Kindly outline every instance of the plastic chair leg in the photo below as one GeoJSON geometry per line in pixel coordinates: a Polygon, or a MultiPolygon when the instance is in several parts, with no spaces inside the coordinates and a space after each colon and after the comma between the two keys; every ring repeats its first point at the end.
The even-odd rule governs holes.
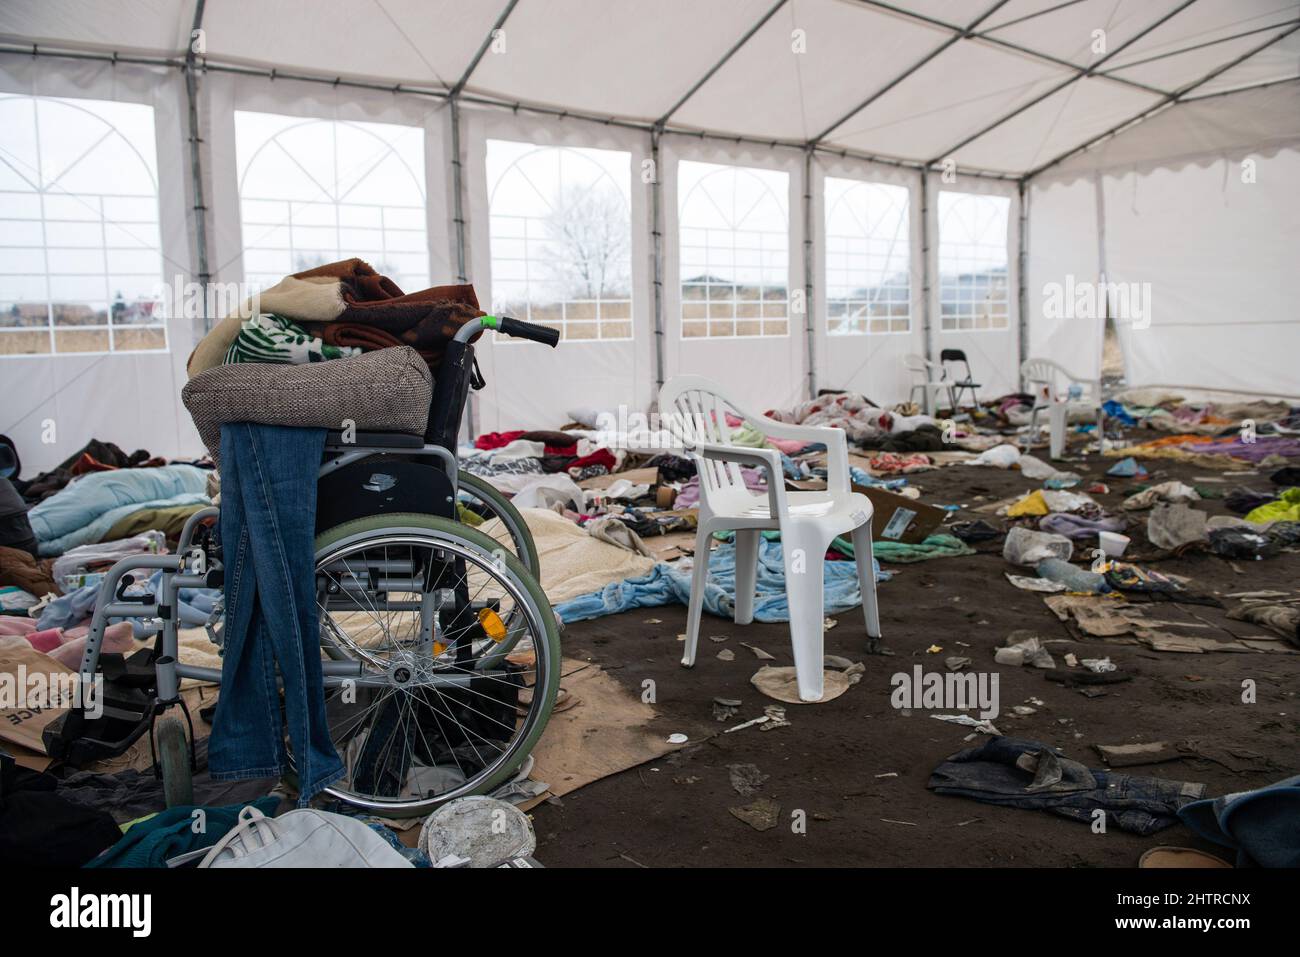
{"type": "Polygon", "coordinates": [[[852,538],[862,600],[867,636],[874,639],[881,637],[876,579],[874,567],[871,537],[871,523],[867,522],[855,529],[852,534],[852,538]]]}
{"type": "Polygon", "coordinates": [[[758,557],[761,534],[758,529],[736,530],[735,563],[735,581],[734,623],[738,625],[750,624],[753,618],[758,557]]]}
{"type": "Polygon", "coordinates": [[[817,534],[806,529],[792,529],[788,524],[782,528],[782,536],[793,655],[800,698],[806,701],[817,701],[823,697],[824,620],[823,589],[824,563],[826,542],[821,541],[817,534]]]}
{"type": "Polygon", "coordinates": [[[692,583],[688,608],[688,619],[684,652],[681,662],[683,666],[692,667],[695,662],[704,597],[707,581],[711,542],[711,529],[701,523],[697,532],[692,583]]]}

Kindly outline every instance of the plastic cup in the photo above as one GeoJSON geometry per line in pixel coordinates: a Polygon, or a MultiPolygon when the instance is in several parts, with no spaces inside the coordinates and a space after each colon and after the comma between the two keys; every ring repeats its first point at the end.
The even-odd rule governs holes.
{"type": "Polygon", "coordinates": [[[1131,538],[1122,534],[1105,531],[1099,533],[1099,546],[1104,555],[1111,558],[1117,558],[1122,557],[1131,538]]]}

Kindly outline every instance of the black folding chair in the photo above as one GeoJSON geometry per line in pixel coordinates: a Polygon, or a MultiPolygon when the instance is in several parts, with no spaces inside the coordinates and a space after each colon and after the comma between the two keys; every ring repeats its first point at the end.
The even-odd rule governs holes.
{"type": "Polygon", "coordinates": [[[963,391],[969,392],[971,407],[978,407],[977,390],[981,385],[974,381],[967,357],[964,351],[960,349],[943,349],[940,355],[940,362],[944,369],[945,375],[948,376],[947,364],[951,362],[956,363],[960,362],[964,368],[964,377],[959,379],[954,377],[949,379],[954,414],[961,408],[960,398],[963,391]]]}

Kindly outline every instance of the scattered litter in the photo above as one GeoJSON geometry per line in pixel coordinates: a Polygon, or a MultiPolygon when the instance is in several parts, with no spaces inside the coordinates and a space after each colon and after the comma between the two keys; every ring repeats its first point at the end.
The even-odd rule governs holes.
{"type": "Polygon", "coordinates": [[[729,808],[729,812],[735,817],[758,831],[765,831],[777,826],[782,806],[777,802],[765,797],[760,798],[748,805],[729,808]]]}
{"type": "Polygon", "coordinates": [[[889,778],[895,778],[899,776],[897,772],[887,772],[883,773],[877,774],[873,776],[878,779],[889,778]]]}
{"type": "Polygon", "coordinates": [[[1064,536],[1035,531],[1021,526],[1016,526],[1009,531],[1004,542],[1003,556],[1010,564],[1032,566],[1047,558],[1057,558],[1067,562],[1073,555],[1073,543],[1064,536]]]}
{"type": "Polygon", "coordinates": [[[1017,629],[1008,635],[1004,646],[995,650],[995,662],[1013,667],[1027,665],[1042,669],[1053,669],[1057,666],[1051,655],[1043,646],[1040,638],[1026,629],[1017,629]]]}
{"type": "Polygon", "coordinates": [[[768,720],[760,727],[760,731],[766,732],[778,728],[790,726],[791,723],[785,718],[786,712],[784,708],[778,705],[770,705],[765,708],[765,715],[768,720]]]}
{"type": "Polygon", "coordinates": [[[785,709],[778,705],[770,705],[765,708],[764,714],[749,721],[724,729],[723,733],[730,733],[757,725],[764,731],[776,728],[789,726],[790,722],[785,717],[785,709]]]}
{"type": "Polygon", "coordinates": [[[1059,582],[1044,578],[1035,578],[1004,573],[1007,580],[1017,588],[1022,590],[1045,593],[1052,593],[1066,591],[1066,586],[1059,582]]]}
{"type": "Polygon", "coordinates": [[[775,660],[775,657],[762,649],[744,642],[739,643],[752,651],[756,658],[760,660],[775,660]]]}
{"type": "Polygon", "coordinates": [[[823,623],[824,630],[831,630],[839,623],[835,618],[825,617],[823,623]]]}
{"type": "Polygon", "coordinates": [[[881,818],[880,822],[907,826],[919,826],[914,822],[881,818]]]}
{"type": "Polygon", "coordinates": [[[1207,524],[1208,514],[1180,502],[1176,504],[1157,504],[1147,518],[1147,536],[1153,546],[1170,551],[1198,542],[1206,542],[1209,538],[1207,524]]]}
{"type": "Polygon", "coordinates": [[[673,733],[667,738],[667,742],[671,744],[685,744],[689,739],[687,735],[683,733],[673,733]]]}
{"type": "Polygon", "coordinates": [[[728,640],[729,636],[725,635],[709,635],[709,640],[713,642],[718,643],[724,642],[728,640]]]}
{"type": "Polygon", "coordinates": [[[1161,763],[1178,759],[1182,756],[1168,743],[1162,741],[1150,743],[1118,745],[1094,745],[1094,748],[1107,765],[1114,768],[1161,763]]]}
{"type": "Polygon", "coordinates": [[[529,817],[512,804],[486,796],[472,796],[454,800],[441,806],[426,819],[419,834],[418,845],[431,861],[440,861],[449,856],[469,860],[468,867],[489,868],[515,857],[528,857],[536,849],[536,840],[529,817]]]}
{"type": "Polygon", "coordinates": [[[1122,509],[1131,511],[1149,508],[1160,502],[1167,503],[1186,503],[1200,500],[1200,495],[1192,487],[1176,481],[1169,481],[1155,485],[1129,496],[1121,505],[1122,509]]]}
{"type": "Polygon", "coordinates": [[[1103,593],[1111,590],[1105,576],[1076,566],[1056,558],[1047,558],[1037,563],[1036,570],[1041,578],[1061,585],[1064,590],[1077,593],[1103,593]]]}
{"type": "Polygon", "coordinates": [[[971,465],[996,467],[996,468],[1007,469],[1022,461],[1023,457],[1015,446],[1010,444],[1001,444],[986,450],[970,462],[971,465]]]}
{"type": "Polygon", "coordinates": [[[1132,457],[1127,457],[1114,464],[1106,473],[1108,476],[1129,478],[1133,477],[1142,478],[1147,477],[1147,471],[1132,457]]]}
{"type": "Polygon", "coordinates": [[[927,648],[926,653],[929,654],[937,654],[943,651],[943,647],[936,644],[933,644],[927,648]]]}
{"type": "Polygon", "coordinates": [[[790,704],[820,704],[833,700],[843,694],[851,685],[856,684],[865,668],[859,662],[842,671],[825,668],[823,674],[823,697],[817,701],[805,701],[800,699],[795,668],[764,665],[751,677],[751,684],[766,696],[790,704]]]}
{"type": "Polygon", "coordinates": [[[729,662],[735,660],[735,653],[729,649],[722,649],[717,653],[716,657],[720,660],[729,662]]]}
{"type": "Polygon", "coordinates": [[[756,793],[768,779],[769,775],[765,774],[755,765],[751,763],[728,764],[727,766],[731,787],[739,794],[744,797],[748,797],[756,793]]]}
{"type": "Polygon", "coordinates": [[[999,737],[1002,733],[987,719],[983,720],[960,714],[930,714],[931,718],[972,728],[980,733],[999,737]]]}
{"type": "Polygon", "coordinates": [[[1090,671],[1097,674],[1108,673],[1118,670],[1116,665],[1108,657],[1097,659],[1082,659],[1081,664],[1090,671]]]}
{"type": "Polygon", "coordinates": [[[738,711],[740,703],[737,699],[723,699],[715,698],[712,704],[712,714],[715,720],[719,722],[725,722],[731,719],[738,711]],[[724,702],[735,700],[735,704],[725,703],[724,702]]]}
{"type": "Polygon", "coordinates": [[[973,660],[969,657],[951,656],[945,659],[945,666],[950,671],[959,671],[971,665],[973,660]]]}

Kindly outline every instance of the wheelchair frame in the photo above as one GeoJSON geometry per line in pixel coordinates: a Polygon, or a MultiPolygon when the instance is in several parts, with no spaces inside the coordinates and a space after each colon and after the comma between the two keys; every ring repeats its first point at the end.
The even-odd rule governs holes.
{"type": "MultiPolygon", "coordinates": [[[[93,759],[121,754],[149,730],[156,775],[160,773],[159,746],[153,731],[160,717],[179,706],[189,729],[189,765],[195,769],[193,720],[180,693],[180,682],[187,678],[221,685],[221,670],[179,663],[178,607],[182,588],[222,588],[225,568],[199,540],[199,531],[209,519],[219,518],[220,510],[213,505],[193,513],[183,527],[175,554],[121,558],[106,573],[97,598],[78,675],[84,688],[98,676],[103,638],[110,619],[156,621],[152,700],[140,693],[133,701],[105,699],[104,716],[133,723],[122,737],[110,740],[89,735],[85,711],[72,709],[45,728],[43,737],[48,755],[76,766],[93,759]],[[161,570],[156,592],[139,598],[125,593],[134,582],[132,572],[161,570]]],[[[473,338],[486,328],[555,346],[559,334],[553,330],[512,319],[487,316],[462,325],[448,349],[431,402],[430,419],[422,444],[388,442],[395,434],[358,432],[353,442],[326,440],[326,458],[318,472],[318,481],[379,455],[437,459],[451,490],[445,501],[427,513],[455,519],[455,504],[459,492],[456,438],[473,370],[473,338]]],[[[360,686],[383,687],[391,683],[388,674],[368,673],[364,661],[322,659],[325,687],[360,686]]],[[[420,686],[469,687],[474,675],[429,673],[418,678],[420,686]]],[[[478,672],[503,661],[520,639],[517,635],[500,642],[490,654],[480,657],[474,667],[478,672]]],[[[512,573],[502,580],[514,599],[542,613],[512,573]]],[[[133,682],[143,691],[148,672],[131,670],[129,661],[122,675],[127,683],[116,691],[127,699],[133,682]]],[[[419,611],[436,615],[438,607],[426,592],[419,611]]],[[[209,621],[209,636],[220,649],[224,640],[209,621]]]]}

